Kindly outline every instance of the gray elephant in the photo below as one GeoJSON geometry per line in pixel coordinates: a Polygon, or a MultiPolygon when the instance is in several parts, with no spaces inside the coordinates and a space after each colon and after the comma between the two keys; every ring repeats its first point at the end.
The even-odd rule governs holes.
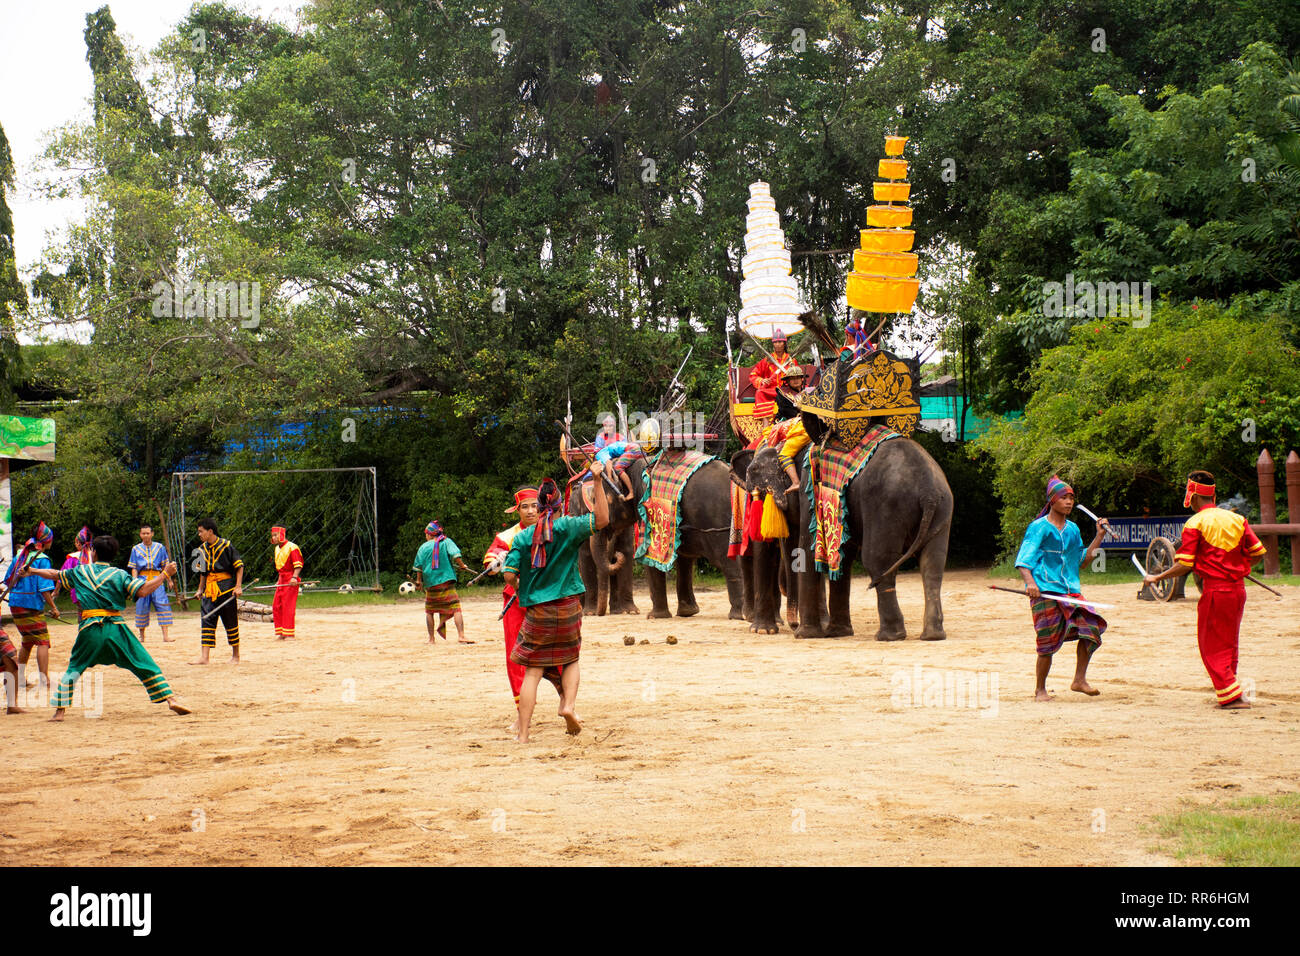
{"type": "MultiPolygon", "coordinates": [[[[635,539],[635,526],[626,526],[612,533],[609,527],[597,532],[589,538],[579,554],[579,570],[586,590],[583,600],[583,615],[632,614],[641,613],[633,598],[633,582],[635,539]]],[[[569,514],[580,515],[590,513],[592,508],[579,483],[575,483],[570,491],[569,514]]],[[[612,501],[616,495],[622,498],[622,490],[614,492],[607,483],[608,498],[612,501]]],[[[590,489],[591,481],[585,484],[590,489]]]]}
{"type": "MultiPolygon", "coordinates": [[[[793,630],[798,626],[798,592],[789,572],[796,563],[794,552],[799,543],[798,535],[794,534],[786,538],[769,541],[751,540],[738,560],[741,569],[744,592],[743,606],[745,619],[751,622],[750,632],[770,634],[778,632],[782,596],[786,597],[786,621],[793,630]]],[[[734,455],[731,461],[732,480],[748,492],[753,490],[746,481],[747,471],[755,453],[753,449],[745,449],[734,455]]],[[[789,529],[797,529],[802,496],[789,495],[782,508],[789,529]]],[[[751,507],[761,507],[760,502],[753,502],[751,507]]]]}
{"type": "MultiPolygon", "coordinates": [[[[677,616],[688,617],[700,613],[693,589],[695,560],[703,557],[722,572],[726,581],[730,605],[729,618],[742,620],[744,596],[739,564],[727,556],[730,521],[730,469],[725,462],[715,459],[704,464],[689,477],[682,489],[678,520],[680,535],[675,564],[677,600],[677,616]]],[[[608,542],[629,531],[640,519],[638,504],[646,487],[646,462],[643,458],[629,465],[626,472],[634,492],[627,500],[613,476],[605,476],[610,515],[608,528],[593,538],[593,554],[611,553],[608,542]],[[606,543],[595,540],[603,535],[606,543]]],[[[652,605],[648,618],[665,618],[673,616],[667,605],[667,572],[645,564],[652,605]]],[[[607,568],[614,564],[612,557],[607,568]]]]}
{"type": "MultiPolygon", "coordinates": [[[[876,588],[879,626],[875,639],[885,641],[906,639],[906,627],[895,592],[895,575],[901,564],[918,554],[925,598],[922,640],[944,640],[941,588],[953,511],[953,497],[945,476],[933,458],[916,443],[901,437],[883,442],[846,489],[849,540],[844,545],[845,572],[831,584],[828,605],[824,577],[814,569],[814,539],[808,529],[811,504],[803,492],[785,495],[790,480],[780,466],[776,449],[758,449],[745,470],[748,487],[770,494],[787,515],[793,539],[784,550],[786,563],[799,547],[803,566],[792,578],[798,582],[799,625],[795,636],[802,638],[834,637],[853,634],[850,616],[851,567],[854,556],[860,559],[876,588]]],[[[755,623],[761,629],[775,626],[775,615],[762,604],[763,581],[756,580],[755,623]]],[[[804,424],[815,442],[825,430],[819,419],[804,413],[804,424]]]]}

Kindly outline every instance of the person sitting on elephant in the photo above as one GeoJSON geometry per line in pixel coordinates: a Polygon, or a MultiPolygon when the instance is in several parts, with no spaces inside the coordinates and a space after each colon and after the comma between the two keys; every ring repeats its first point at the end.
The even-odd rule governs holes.
{"type": "Polygon", "coordinates": [[[1035,701],[1052,701],[1045,685],[1054,654],[1068,641],[1077,641],[1077,664],[1071,690],[1091,696],[1100,694],[1086,680],[1087,668],[1107,626],[1105,619],[1086,606],[1053,600],[1052,595],[1082,600],[1079,574],[1099,548],[1109,523],[1103,518],[1098,521],[1096,536],[1086,551],[1077,525],[1066,518],[1076,503],[1073,489],[1056,475],[1047,484],[1047,504],[1027,529],[1015,562],[1030,600],[1037,645],[1035,701]]]}
{"type": "Polygon", "coordinates": [[[613,415],[606,415],[602,422],[601,430],[597,434],[594,440],[594,450],[598,452],[611,443],[624,441],[624,437],[617,431],[616,421],[613,415]]]}
{"type": "MultiPolygon", "coordinates": [[[[612,466],[619,479],[624,492],[622,496],[624,501],[630,501],[633,494],[632,482],[626,472],[628,465],[643,454],[638,443],[619,440],[608,443],[596,452],[595,460],[606,466],[612,466]]],[[[589,468],[580,477],[579,481],[584,481],[592,475],[589,468]]]]}
{"type": "Polygon", "coordinates": [[[781,374],[792,365],[797,365],[795,358],[786,351],[787,337],[785,333],[778,330],[771,337],[772,349],[771,355],[760,360],[750,371],[750,381],[755,387],[755,397],[753,415],[757,417],[768,417],[776,414],[775,398],[781,385],[781,374]]]}

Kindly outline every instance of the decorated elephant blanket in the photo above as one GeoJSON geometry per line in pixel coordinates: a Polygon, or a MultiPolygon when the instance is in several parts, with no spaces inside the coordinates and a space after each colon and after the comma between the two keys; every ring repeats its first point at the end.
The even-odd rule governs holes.
{"type": "Polygon", "coordinates": [[[805,470],[804,490],[811,504],[809,530],[814,536],[814,561],[817,572],[827,572],[832,580],[838,580],[843,571],[843,546],[848,538],[848,508],[845,493],[849,484],[869,461],[879,446],[886,441],[905,436],[884,426],[875,426],[869,430],[855,447],[847,449],[833,442],[823,449],[813,445],[809,450],[809,466],[805,470]]]}
{"type": "Polygon", "coordinates": [[[638,510],[646,530],[634,556],[645,564],[666,572],[673,568],[680,539],[680,500],[686,483],[697,470],[715,457],[691,449],[667,448],[647,463],[645,487],[638,510]]]}

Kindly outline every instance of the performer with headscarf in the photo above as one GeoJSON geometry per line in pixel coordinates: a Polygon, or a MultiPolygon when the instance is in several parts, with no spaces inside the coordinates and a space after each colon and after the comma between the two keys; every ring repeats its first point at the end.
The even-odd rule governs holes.
{"type": "Polygon", "coordinates": [[[1183,504],[1194,512],[1185,524],[1173,567],[1157,575],[1144,575],[1144,583],[1149,585],[1168,578],[1184,576],[1194,571],[1201,577],[1202,587],[1197,612],[1197,632],[1200,654],[1215,691],[1218,705],[1226,710],[1250,708],[1237,677],[1239,657],[1239,635],[1246,597],[1244,582],[1254,563],[1265,554],[1265,548],[1242,515],[1216,507],[1216,491],[1213,474],[1195,470],[1188,477],[1183,504]]]}
{"type": "Polygon", "coordinates": [[[562,698],[559,712],[570,734],[578,734],[583,726],[576,713],[581,641],[582,595],[585,589],[577,568],[580,549],[591,535],[608,524],[608,507],[602,474],[608,464],[594,461],[594,513],[581,516],[562,515],[562,493],[552,478],[545,479],[538,488],[538,522],[515,536],[504,566],[505,583],[515,589],[526,614],[510,659],[526,669],[519,696],[517,741],[527,743],[538,685],[547,667],[562,667],[562,698]]]}
{"type": "Polygon", "coordinates": [[[50,702],[56,709],[51,721],[61,721],[72,702],[74,685],[85,670],[96,665],[113,665],[129,670],[141,680],[152,703],[166,702],[173,712],[184,715],[191,713],[175,695],[154,660],[127,627],[121,616],[127,602],[148,596],[176,572],[176,565],[168,561],[160,575],[147,582],[109,564],[118,554],[118,543],[112,536],[99,536],[92,541],[92,563],[60,571],[30,568],[22,572],[71,588],[79,588],[82,616],[67,668],[50,702]]]}
{"type": "MultiPolygon", "coordinates": [[[[153,530],[151,524],[145,523],[139,529],[140,542],[133,546],[128,561],[128,568],[132,577],[141,577],[147,582],[162,574],[162,570],[170,559],[163,543],[153,541],[153,530]]],[[[168,633],[173,621],[173,613],[167,597],[167,587],[163,586],[137,601],[135,605],[135,623],[140,641],[146,641],[146,631],[150,621],[151,610],[156,609],[157,620],[162,632],[164,642],[173,642],[168,633]]]]}
{"type": "Polygon", "coordinates": [[[1106,519],[1099,519],[1096,535],[1086,551],[1077,525],[1066,519],[1076,503],[1073,488],[1054,475],[1047,484],[1047,504],[1028,528],[1015,562],[1032,603],[1031,608],[1037,638],[1036,701],[1049,701],[1053,699],[1046,689],[1045,683],[1054,655],[1066,641],[1077,641],[1076,671],[1071,686],[1072,690],[1092,696],[1100,694],[1086,681],[1086,672],[1092,655],[1100,645],[1107,622],[1094,611],[1081,606],[1053,601],[1051,594],[1081,599],[1079,574],[1098,549],[1109,525],[1106,519]]]}
{"type": "MultiPolygon", "coordinates": [[[[537,491],[535,487],[525,485],[517,489],[514,495],[514,505],[505,513],[518,513],[521,520],[512,527],[496,535],[482,561],[495,574],[501,570],[517,535],[538,521],[537,491]]],[[[502,619],[506,652],[507,675],[517,710],[524,676],[526,668],[510,659],[526,614],[516,598],[517,592],[513,586],[505,584],[502,591],[503,611],[502,619]]],[[[543,676],[554,685],[562,700],[561,667],[547,667],[543,676]]],[[[518,734],[518,714],[510,732],[518,734]]]]}
{"type": "Polygon", "coordinates": [[[273,526],[271,530],[271,543],[275,545],[274,562],[277,572],[277,586],[272,606],[275,633],[278,640],[295,638],[296,607],[304,562],[300,547],[287,539],[287,529],[281,526],[273,526]]]}
{"type": "Polygon", "coordinates": [[[232,653],[231,662],[237,664],[240,660],[240,644],[237,601],[243,590],[242,584],[245,567],[239,554],[232,542],[219,536],[215,520],[206,516],[198,521],[198,535],[201,541],[200,556],[201,567],[197,597],[201,597],[201,656],[193,664],[208,665],[211,650],[215,647],[217,622],[222,621],[232,653]]]}
{"type": "Polygon", "coordinates": [[[765,357],[755,364],[750,373],[750,381],[756,388],[753,415],[757,417],[770,417],[776,414],[775,398],[782,381],[781,374],[791,366],[797,364],[793,356],[786,351],[787,337],[785,333],[777,330],[771,338],[772,350],[771,357],[765,357]]]}
{"type": "MultiPolygon", "coordinates": [[[[69,570],[80,564],[87,564],[91,563],[90,555],[92,536],[89,526],[83,526],[76,536],[77,550],[68,553],[60,570],[69,570]]],[[[74,604],[80,605],[74,588],[68,593],[74,604]]],[[[55,597],[57,598],[61,585],[56,584],[55,597]]]]}
{"type": "MultiPolygon", "coordinates": [[[[46,607],[55,619],[60,617],[54,598],[56,587],[54,583],[40,578],[22,576],[25,569],[52,569],[45,552],[53,542],[53,531],[43,522],[39,522],[31,537],[6,571],[5,579],[13,581],[7,596],[15,625],[21,640],[21,648],[17,658],[18,672],[23,673],[34,647],[37,653],[39,679],[46,687],[50,686],[48,668],[50,637],[43,611],[46,607]]],[[[30,687],[35,682],[27,682],[30,687]]]]}
{"type": "Polygon", "coordinates": [[[430,644],[436,643],[436,635],[440,634],[447,641],[446,623],[448,618],[453,618],[458,634],[458,642],[462,644],[476,643],[465,639],[463,620],[456,584],[456,568],[468,571],[457,544],[445,535],[439,522],[432,520],[425,528],[426,541],[417,552],[413,567],[417,574],[417,586],[425,589],[426,624],[430,644]],[[440,619],[435,630],[435,614],[440,619]]]}

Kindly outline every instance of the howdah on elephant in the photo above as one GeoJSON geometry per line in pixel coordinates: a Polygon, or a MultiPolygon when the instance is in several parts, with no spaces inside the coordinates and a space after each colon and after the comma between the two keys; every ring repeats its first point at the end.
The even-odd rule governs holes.
{"type": "MultiPolygon", "coordinates": [[[[850,613],[851,568],[854,557],[860,559],[876,589],[879,624],[876,640],[905,640],[906,629],[895,591],[895,573],[906,560],[918,555],[925,600],[921,640],[944,640],[941,588],[953,511],[953,496],[941,468],[921,446],[904,437],[883,441],[844,491],[849,513],[841,576],[830,583],[828,605],[824,577],[814,569],[814,535],[809,531],[810,503],[804,490],[803,455],[800,464],[800,492],[786,495],[790,480],[779,464],[777,449],[762,448],[755,452],[744,473],[748,488],[770,495],[785,513],[802,560],[790,579],[798,581],[799,638],[820,638],[853,634],[850,613]]],[[[755,624],[759,630],[776,627],[775,592],[770,569],[765,569],[770,580],[755,580],[755,624]]],[[[814,443],[821,438],[825,428],[817,417],[805,413],[802,418],[814,443]]],[[[792,542],[782,551],[789,570],[797,548],[792,542]]]]}

